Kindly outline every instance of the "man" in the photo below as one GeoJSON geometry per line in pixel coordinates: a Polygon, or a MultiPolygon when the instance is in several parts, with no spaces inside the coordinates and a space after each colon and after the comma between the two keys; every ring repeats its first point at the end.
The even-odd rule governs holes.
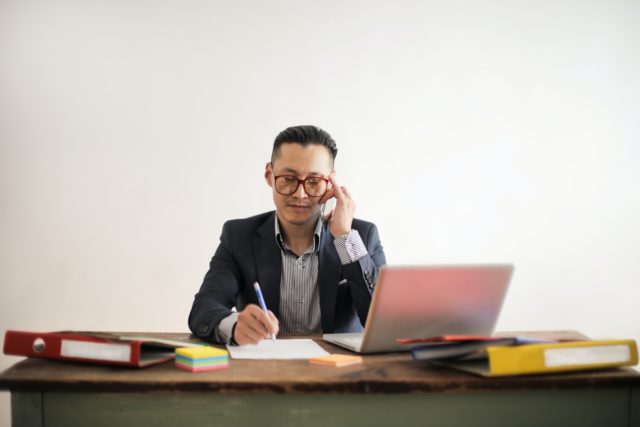
{"type": "Polygon", "coordinates": [[[202,339],[219,343],[250,344],[277,334],[307,335],[320,333],[361,331],[365,323],[378,270],[386,262],[376,225],[354,218],[355,204],[347,188],[339,185],[336,179],[334,165],[337,150],[335,142],[328,133],[315,126],[297,126],[285,129],[275,138],[271,160],[266,166],[264,176],[272,191],[276,210],[245,219],[228,221],[224,224],[219,245],[211,261],[209,270],[195,298],[189,317],[189,327],[194,334],[202,339]],[[261,309],[253,286],[256,281],[261,288],[268,311],[261,309]],[[324,217],[321,212],[324,205],[331,198],[336,198],[335,208],[324,217]]]}

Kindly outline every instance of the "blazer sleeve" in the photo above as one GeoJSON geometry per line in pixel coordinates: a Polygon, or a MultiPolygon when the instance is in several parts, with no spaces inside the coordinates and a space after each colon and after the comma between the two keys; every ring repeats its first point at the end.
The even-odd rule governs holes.
{"type": "Polygon", "coordinates": [[[236,297],[239,293],[240,271],[233,253],[233,240],[231,227],[228,222],[224,224],[220,239],[220,243],[210,263],[210,267],[198,292],[195,296],[188,321],[189,326],[194,335],[201,339],[208,341],[214,341],[216,336],[214,332],[221,320],[231,314],[231,309],[236,303],[236,297]]]}
{"type": "Polygon", "coordinates": [[[379,270],[382,266],[386,264],[386,259],[377,228],[374,223],[366,223],[368,227],[358,230],[361,235],[364,244],[367,249],[367,255],[357,261],[343,266],[343,274],[349,285],[353,302],[362,325],[365,325],[372,296],[379,270]]]}

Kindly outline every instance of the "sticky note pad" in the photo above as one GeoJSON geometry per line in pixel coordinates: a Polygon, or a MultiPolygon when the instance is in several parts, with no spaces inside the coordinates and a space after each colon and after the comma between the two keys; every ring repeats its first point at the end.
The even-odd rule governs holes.
{"type": "Polygon", "coordinates": [[[200,358],[215,357],[228,357],[228,351],[214,347],[203,345],[204,346],[194,347],[176,348],[176,355],[184,356],[184,357],[192,359],[200,358]]]}
{"type": "Polygon", "coordinates": [[[213,347],[205,346],[200,347],[196,347],[180,348],[176,349],[176,356],[175,363],[176,367],[192,372],[198,372],[224,369],[229,366],[229,355],[227,351],[213,347]]]}
{"type": "Polygon", "coordinates": [[[340,354],[330,354],[332,355],[321,357],[317,357],[309,359],[310,363],[326,365],[338,367],[351,365],[361,363],[363,357],[359,356],[340,354]]]}

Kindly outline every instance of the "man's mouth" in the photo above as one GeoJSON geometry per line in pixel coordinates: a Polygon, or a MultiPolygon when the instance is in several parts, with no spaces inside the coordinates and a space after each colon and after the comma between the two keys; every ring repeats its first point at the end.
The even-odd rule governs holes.
{"type": "Polygon", "coordinates": [[[291,208],[298,210],[308,209],[312,206],[308,205],[297,205],[289,204],[288,206],[291,208]]]}

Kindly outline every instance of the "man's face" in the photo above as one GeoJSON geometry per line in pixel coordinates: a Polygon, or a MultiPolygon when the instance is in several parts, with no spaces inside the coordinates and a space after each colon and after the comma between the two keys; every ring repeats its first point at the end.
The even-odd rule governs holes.
{"type": "Polygon", "coordinates": [[[333,169],[333,163],[331,155],[328,149],[322,145],[310,144],[305,147],[296,143],[285,143],[280,146],[279,154],[272,162],[267,164],[265,172],[265,178],[268,184],[272,188],[273,198],[278,214],[279,221],[294,225],[306,225],[315,222],[319,216],[320,208],[319,202],[322,197],[311,197],[306,193],[302,184],[299,185],[295,193],[287,196],[279,193],[275,190],[275,177],[282,175],[292,175],[302,180],[311,177],[328,178],[333,169]]]}

